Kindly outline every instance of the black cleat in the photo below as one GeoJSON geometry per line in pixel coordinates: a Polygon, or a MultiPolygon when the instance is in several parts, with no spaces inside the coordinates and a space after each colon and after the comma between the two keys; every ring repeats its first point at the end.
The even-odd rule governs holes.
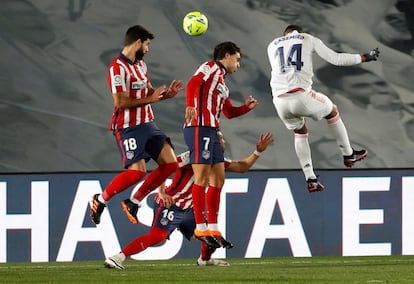
{"type": "Polygon", "coordinates": [[[351,167],[358,161],[362,160],[368,155],[368,151],[363,149],[361,150],[354,150],[353,148],[353,152],[352,154],[347,156],[343,156],[344,158],[344,164],[345,166],[350,168],[351,167]]]}
{"type": "Polygon", "coordinates": [[[139,205],[134,203],[129,199],[124,199],[126,200],[121,201],[121,205],[123,210],[132,224],[138,224],[137,211],[138,213],[139,205]]]}
{"type": "Polygon", "coordinates": [[[221,246],[221,245],[214,236],[211,235],[211,231],[210,230],[202,231],[195,229],[194,232],[194,238],[203,242],[209,247],[212,248],[220,248],[221,246]]]}
{"type": "Polygon", "coordinates": [[[217,241],[221,246],[222,247],[228,249],[230,249],[234,247],[234,245],[233,244],[229,242],[221,236],[214,236],[217,241]]]}
{"type": "Polygon", "coordinates": [[[98,198],[99,194],[94,194],[92,198],[90,215],[92,219],[93,223],[98,224],[100,223],[100,218],[103,211],[106,206],[106,205],[98,200],[98,198]]]}
{"type": "Polygon", "coordinates": [[[308,191],[311,192],[322,191],[324,190],[324,186],[319,182],[317,178],[313,179],[309,178],[307,181],[308,191]]]}

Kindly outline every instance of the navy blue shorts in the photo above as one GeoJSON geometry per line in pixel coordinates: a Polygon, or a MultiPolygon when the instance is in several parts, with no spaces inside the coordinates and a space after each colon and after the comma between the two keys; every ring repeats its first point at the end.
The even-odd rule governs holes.
{"type": "Polygon", "coordinates": [[[190,208],[184,210],[175,205],[171,206],[170,208],[162,207],[158,203],[154,202],[154,208],[153,206],[154,213],[154,217],[152,227],[156,227],[165,230],[169,232],[169,236],[176,228],[183,234],[185,238],[189,240],[193,237],[193,233],[196,226],[193,210],[194,209],[190,208]]]}
{"type": "Polygon", "coordinates": [[[190,164],[208,164],[212,165],[224,162],[224,153],[219,141],[219,137],[216,128],[210,127],[188,127],[184,129],[184,138],[190,152],[190,164]]]}
{"type": "Polygon", "coordinates": [[[118,148],[121,154],[123,167],[127,168],[132,164],[142,159],[143,159],[147,162],[152,158],[156,162],[166,140],[173,148],[170,138],[163,133],[154,122],[150,122],[114,131],[114,135],[117,143],[118,148]]]}

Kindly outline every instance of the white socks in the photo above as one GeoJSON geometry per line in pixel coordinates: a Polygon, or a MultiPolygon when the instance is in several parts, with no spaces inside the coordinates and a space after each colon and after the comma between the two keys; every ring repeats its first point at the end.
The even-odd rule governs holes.
{"type": "Polygon", "coordinates": [[[348,136],[347,131],[343,122],[338,113],[336,116],[328,120],[327,119],[328,125],[328,126],[334,137],[341,151],[342,155],[347,156],[347,155],[351,155],[353,152],[348,136]]]}
{"type": "Polygon", "coordinates": [[[316,178],[313,168],[311,157],[311,153],[310,148],[308,141],[308,134],[301,134],[295,133],[294,136],[295,150],[300,163],[301,167],[306,179],[312,178],[312,179],[316,178]]]}
{"type": "Polygon", "coordinates": [[[208,224],[208,229],[212,231],[219,231],[218,224],[208,224]]]}
{"type": "Polygon", "coordinates": [[[200,231],[204,231],[208,229],[207,225],[204,223],[200,224],[196,224],[196,229],[200,231]]]}

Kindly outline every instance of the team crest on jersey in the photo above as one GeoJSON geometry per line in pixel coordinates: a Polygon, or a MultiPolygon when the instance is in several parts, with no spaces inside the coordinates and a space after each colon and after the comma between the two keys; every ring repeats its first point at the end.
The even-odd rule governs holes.
{"type": "Polygon", "coordinates": [[[129,161],[130,160],[134,158],[134,152],[132,151],[127,151],[126,153],[126,157],[129,161]]]}
{"type": "Polygon", "coordinates": [[[210,151],[208,150],[203,150],[202,155],[203,158],[207,160],[208,159],[210,158],[210,151]]]}
{"type": "Polygon", "coordinates": [[[166,226],[168,223],[168,219],[166,218],[161,218],[160,220],[160,224],[164,226],[166,226]]]}
{"type": "Polygon", "coordinates": [[[121,86],[122,84],[122,80],[120,75],[115,75],[113,79],[113,82],[114,86],[121,86]]]}
{"type": "Polygon", "coordinates": [[[145,81],[141,80],[134,82],[132,82],[132,84],[131,88],[134,90],[141,90],[146,88],[147,87],[147,83],[145,81]]]}
{"type": "Polygon", "coordinates": [[[227,86],[224,84],[220,83],[217,85],[217,89],[221,98],[226,99],[229,97],[229,90],[227,86]]]}

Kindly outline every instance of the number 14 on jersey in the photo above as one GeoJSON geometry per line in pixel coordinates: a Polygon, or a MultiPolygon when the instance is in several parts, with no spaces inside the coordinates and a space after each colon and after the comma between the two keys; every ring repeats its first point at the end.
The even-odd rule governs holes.
{"type": "Polygon", "coordinates": [[[283,46],[279,47],[276,51],[275,57],[279,57],[280,63],[280,69],[281,73],[285,73],[287,68],[291,66],[295,66],[295,71],[300,71],[303,65],[302,58],[302,44],[295,44],[293,45],[292,45],[288,52],[288,56],[285,62],[285,49],[283,46]]]}

